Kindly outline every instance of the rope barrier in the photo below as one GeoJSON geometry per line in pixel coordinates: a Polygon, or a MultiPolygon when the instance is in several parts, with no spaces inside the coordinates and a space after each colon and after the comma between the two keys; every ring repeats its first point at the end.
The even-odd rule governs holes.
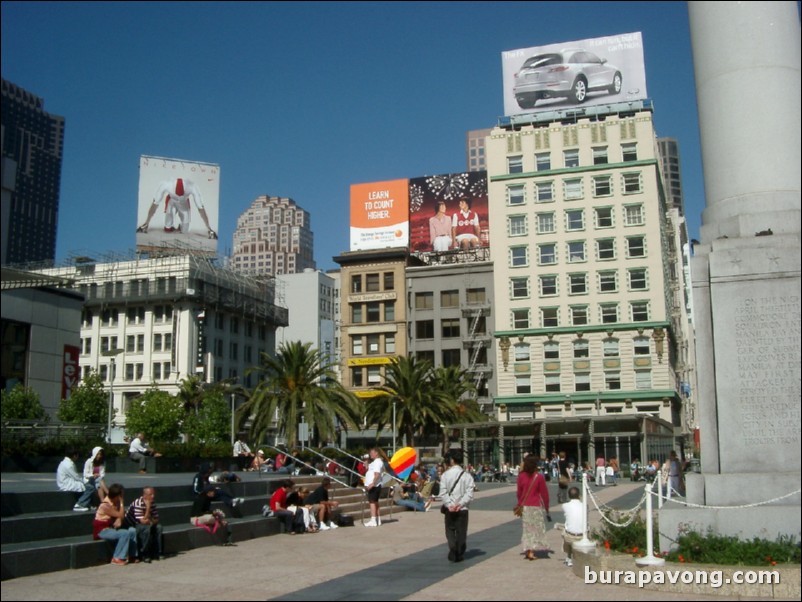
{"type": "MultiPolygon", "coordinates": [[[[720,506],[697,504],[680,500],[676,498],[671,498],[672,502],[695,508],[704,508],[725,510],[728,509],[741,509],[761,506],[773,503],[798,494],[802,493],[802,488],[786,494],[769,500],[748,504],[729,506],[720,506]]],[[[658,493],[650,492],[653,495],[659,495],[658,493]]]]}

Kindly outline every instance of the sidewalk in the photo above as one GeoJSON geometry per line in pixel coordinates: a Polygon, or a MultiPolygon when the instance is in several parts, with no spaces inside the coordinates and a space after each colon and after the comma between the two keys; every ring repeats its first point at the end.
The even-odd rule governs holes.
{"type": "MultiPolygon", "coordinates": [[[[2,583],[2,600],[252,600],[276,599],[307,600],[502,600],[567,599],[634,600],[655,599],[656,592],[614,585],[587,585],[563,566],[560,533],[550,529],[547,540],[555,552],[548,558],[530,562],[523,560],[520,548],[520,521],[511,514],[515,501],[514,485],[482,485],[471,508],[466,561],[460,564],[448,563],[442,519],[436,507],[429,513],[394,512],[392,520],[373,530],[358,526],[313,535],[293,536],[281,535],[246,541],[230,548],[216,547],[201,548],[160,562],[119,567],[108,565],[13,579],[2,583]]],[[[620,485],[597,490],[597,497],[606,502],[625,496],[624,508],[637,503],[642,486],[623,481],[620,485]]],[[[108,475],[107,482],[147,479],[175,484],[187,475],[108,475]]],[[[732,599],[719,596],[680,595],[661,592],[656,596],[665,600],[732,599]]],[[[18,490],[25,479],[11,474],[3,474],[3,491],[18,490]]],[[[552,513],[555,522],[563,520],[556,504],[552,513]]],[[[599,516],[594,510],[590,516],[592,524],[599,516]]],[[[48,491],[52,486],[52,477],[47,475],[48,491]]],[[[259,476],[246,473],[248,480],[259,476]]],[[[28,480],[26,487],[38,486],[28,480]]]]}

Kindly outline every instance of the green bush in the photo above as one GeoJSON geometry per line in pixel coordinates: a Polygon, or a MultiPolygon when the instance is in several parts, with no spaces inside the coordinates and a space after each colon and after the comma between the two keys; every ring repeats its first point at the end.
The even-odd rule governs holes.
{"type": "Polygon", "coordinates": [[[93,371],[76,387],[72,391],[70,398],[61,400],[58,412],[58,418],[64,422],[82,424],[101,424],[106,425],[108,422],[109,396],[104,389],[103,382],[98,373],[93,371]]]}
{"type": "Polygon", "coordinates": [[[780,536],[775,542],[764,539],[741,540],[734,536],[717,535],[710,529],[706,535],[691,530],[681,532],[677,542],[677,548],[666,555],[667,560],[678,562],[711,563],[726,565],[745,565],[754,566],[783,564],[787,563],[800,564],[801,560],[800,545],[793,536],[780,536]]]}
{"type": "MultiPolygon", "coordinates": [[[[625,527],[617,527],[603,520],[599,529],[591,530],[590,537],[600,543],[605,549],[642,556],[646,555],[646,521],[639,511],[633,521],[625,527]]],[[[621,524],[627,522],[631,515],[606,510],[603,515],[615,523],[621,524]]],[[[657,532],[657,523],[655,519],[655,532],[657,532]]]]}
{"type": "Polygon", "coordinates": [[[46,421],[48,417],[40,401],[38,393],[31,388],[23,386],[20,382],[10,391],[3,390],[0,395],[0,417],[4,420],[41,420],[46,421]]]}

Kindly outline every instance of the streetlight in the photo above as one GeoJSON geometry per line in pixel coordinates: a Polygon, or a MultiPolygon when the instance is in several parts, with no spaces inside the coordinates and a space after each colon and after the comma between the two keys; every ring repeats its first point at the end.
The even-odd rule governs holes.
{"type": "Polygon", "coordinates": [[[109,403],[108,412],[107,435],[107,441],[110,445],[111,441],[112,417],[113,413],[113,383],[115,375],[115,360],[118,355],[123,352],[123,349],[116,348],[100,352],[102,356],[110,358],[109,383],[109,403]]]}
{"type": "Polygon", "coordinates": [[[396,418],[396,401],[394,398],[392,403],[393,415],[392,419],[393,427],[393,455],[395,454],[396,450],[397,433],[396,418]]]}

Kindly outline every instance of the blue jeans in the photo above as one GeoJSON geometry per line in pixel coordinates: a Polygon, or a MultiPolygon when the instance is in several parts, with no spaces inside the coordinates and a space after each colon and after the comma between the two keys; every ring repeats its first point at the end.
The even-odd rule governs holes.
{"type": "Polygon", "coordinates": [[[117,559],[124,560],[128,559],[129,555],[135,558],[137,557],[137,546],[136,529],[133,527],[119,529],[107,528],[102,530],[98,535],[101,539],[108,541],[117,541],[116,547],[113,556],[117,559]]]}
{"type": "Polygon", "coordinates": [[[396,505],[404,507],[409,508],[417,512],[425,512],[425,503],[414,500],[406,499],[402,499],[398,501],[397,500],[396,505]]]}
{"type": "Polygon", "coordinates": [[[75,505],[86,508],[90,507],[94,493],[97,491],[94,477],[90,477],[85,484],[85,489],[77,501],[75,505]]]}

